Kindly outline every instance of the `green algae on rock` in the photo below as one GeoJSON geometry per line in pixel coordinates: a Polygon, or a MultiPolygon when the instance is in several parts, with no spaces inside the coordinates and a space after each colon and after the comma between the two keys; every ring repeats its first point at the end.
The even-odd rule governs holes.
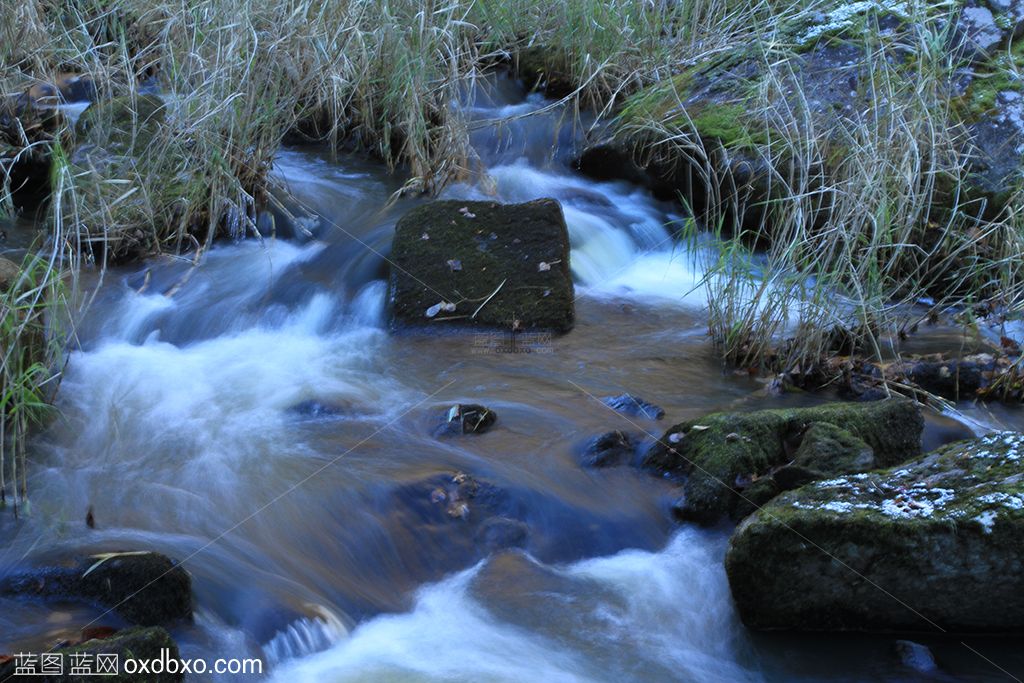
{"type": "MultiPolygon", "coordinates": [[[[744,492],[785,467],[798,465],[806,475],[816,478],[898,464],[919,454],[923,419],[916,404],[911,401],[894,399],[867,403],[835,403],[813,408],[768,410],[746,413],[716,413],[673,426],[646,455],[644,465],[664,472],[688,475],[676,511],[681,518],[712,524],[726,514],[737,519],[753,509],[744,492]]],[[[757,505],[768,499],[765,494],[780,488],[762,485],[757,486],[757,505]]]]}
{"type": "Polygon", "coordinates": [[[416,208],[405,214],[396,227],[392,248],[388,302],[392,327],[450,324],[519,330],[535,329],[568,332],[574,321],[574,291],[569,264],[569,238],[561,207],[555,200],[545,199],[510,206],[488,201],[436,201],[416,208]]]}
{"type": "Polygon", "coordinates": [[[742,523],[733,535],[725,564],[733,596],[742,619],[750,628],[769,629],[886,631],[943,629],[955,632],[1020,632],[1024,627],[1024,562],[1019,551],[1024,543],[1024,434],[1005,432],[947,445],[907,465],[879,472],[861,473],[817,482],[779,496],[742,523]]]}

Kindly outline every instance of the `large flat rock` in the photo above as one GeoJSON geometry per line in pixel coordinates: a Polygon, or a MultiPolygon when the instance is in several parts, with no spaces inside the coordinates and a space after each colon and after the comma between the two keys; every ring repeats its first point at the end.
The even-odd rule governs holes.
{"type": "Polygon", "coordinates": [[[412,209],[398,223],[393,241],[388,302],[392,327],[452,325],[524,330],[568,331],[574,323],[574,291],[569,264],[569,238],[561,207],[555,200],[543,199],[527,203],[508,205],[495,202],[463,201],[437,201],[412,209]]]}

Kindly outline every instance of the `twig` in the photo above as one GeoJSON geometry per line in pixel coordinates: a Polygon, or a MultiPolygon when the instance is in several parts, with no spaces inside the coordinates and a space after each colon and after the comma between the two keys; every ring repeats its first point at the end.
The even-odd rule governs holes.
{"type": "Polygon", "coordinates": [[[498,285],[498,286],[474,312],[470,317],[474,319],[477,315],[487,304],[501,289],[507,281],[507,278],[498,285]]]}

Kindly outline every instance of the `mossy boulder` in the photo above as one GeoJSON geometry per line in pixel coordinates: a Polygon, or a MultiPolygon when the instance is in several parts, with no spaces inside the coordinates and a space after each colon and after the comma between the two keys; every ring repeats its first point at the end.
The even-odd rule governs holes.
{"type": "Polygon", "coordinates": [[[393,327],[455,325],[524,330],[533,329],[567,332],[574,322],[574,290],[569,264],[569,236],[560,206],[555,200],[544,199],[522,204],[509,205],[483,201],[437,201],[412,209],[398,222],[393,239],[388,303],[393,327]]]}
{"type": "Polygon", "coordinates": [[[60,656],[63,675],[49,675],[39,674],[23,677],[15,672],[19,662],[16,658],[0,665],[0,680],[9,681],[25,680],[55,683],[88,683],[97,679],[113,683],[176,683],[184,680],[184,674],[176,664],[180,656],[179,649],[166,630],[159,627],[135,627],[119,631],[108,637],[87,639],[83,642],[56,649],[54,653],[60,656]],[[146,660],[150,671],[157,667],[153,665],[159,660],[161,672],[143,674],[136,670],[132,673],[127,672],[125,663],[127,659],[146,660]],[[100,668],[98,658],[116,662],[116,674],[113,669],[100,668]],[[73,673],[77,665],[91,673],[73,673]],[[166,668],[174,668],[174,673],[166,672],[166,668]]]}
{"type": "Polygon", "coordinates": [[[164,625],[192,617],[191,577],[181,565],[162,554],[145,551],[105,553],[78,558],[65,565],[51,566],[11,575],[0,580],[0,595],[67,600],[82,600],[112,610],[131,623],[145,626],[164,625]]]}
{"type": "Polygon", "coordinates": [[[902,467],[823,480],[779,496],[743,522],[732,536],[725,564],[733,596],[743,622],[752,628],[824,631],[887,631],[1024,632],[1024,469],[1024,434],[1005,432],[947,445],[902,467]]]}
{"type": "MultiPolygon", "coordinates": [[[[664,473],[686,476],[682,498],[675,508],[680,518],[711,524],[726,515],[737,520],[752,509],[751,498],[745,493],[761,480],[772,477],[783,468],[800,467],[800,477],[820,477],[893,465],[911,459],[920,453],[923,419],[916,404],[912,401],[892,399],[868,403],[836,403],[813,408],[768,410],[749,413],[716,413],[675,425],[646,453],[644,465],[664,473]]],[[[758,505],[765,500],[765,492],[783,489],[787,481],[782,477],[772,485],[759,484],[756,490],[758,505]]],[[[791,476],[787,483],[804,482],[791,476]]],[[[797,475],[791,469],[783,475],[797,475]]]]}
{"type": "Polygon", "coordinates": [[[796,466],[808,468],[827,476],[866,471],[875,468],[874,450],[864,440],[854,435],[850,431],[828,422],[815,422],[810,424],[804,433],[801,442],[794,455],[793,461],[796,466]]]}

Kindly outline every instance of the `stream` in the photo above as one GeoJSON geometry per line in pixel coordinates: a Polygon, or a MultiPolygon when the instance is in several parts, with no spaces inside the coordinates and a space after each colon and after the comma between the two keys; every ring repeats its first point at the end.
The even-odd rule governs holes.
{"type": "MultiPolygon", "coordinates": [[[[769,397],[757,379],[724,371],[706,334],[705,295],[696,258],[672,240],[680,209],[627,182],[592,182],[570,168],[579,129],[563,110],[501,78],[480,90],[471,108],[474,145],[488,177],[450,187],[444,197],[515,202],[553,196],[561,202],[570,231],[577,296],[575,329],[564,337],[540,338],[528,354],[490,344],[485,333],[388,333],[385,319],[386,257],[394,224],[419,198],[387,201],[402,183],[377,162],[303,145],[281,151],[273,171],[314,219],[306,235],[284,234],[214,247],[196,269],[187,258],[164,257],[106,273],[71,353],[58,400],[63,417],[32,444],[29,517],[0,516],[0,573],[81,552],[151,548],[183,561],[195,581],[195,621],[172,629],[184,657],[260,657],[274,681],[831,681],[1006,680],[956,639],[916,638],[931,648],[942,673],[919,674],[901,664],[891,637],[756,634],[743,628],[734,612],[722,563],[730,528],[701,529],[671,521],[672,485],[635,468],[585,469],[579,458],[586,441],[610,429],[641,430],[656,439],[668,425],[716,410],[811,405],[830,396],[769,397]],[[495,485],[514,501],[530,531],[523,548],[480,558],[455,525],[439,528],[420,515],[424,482],[461,472],[495,485]],[[499,415],[494,429],[480,436],[437,438],[432,431],[456,402],[485,404],[499,415]],[[666,409],[665,421],[625,420],[596,399],[633,393],[666,409]],[[84,524],[91,505],[97,528],[84,524]]],[[[91,607],[0,600],[0,653],[46,649],[103,613],[91,607]]],[[[960,415],[929,416],[924,443],[927,448],[990,427],[1024,429],[1020,411],[964,405],[960,415]]],[[[971,645],[1009,670],[1024,671],[1019,641],[979,639],[971,645]]]]}

